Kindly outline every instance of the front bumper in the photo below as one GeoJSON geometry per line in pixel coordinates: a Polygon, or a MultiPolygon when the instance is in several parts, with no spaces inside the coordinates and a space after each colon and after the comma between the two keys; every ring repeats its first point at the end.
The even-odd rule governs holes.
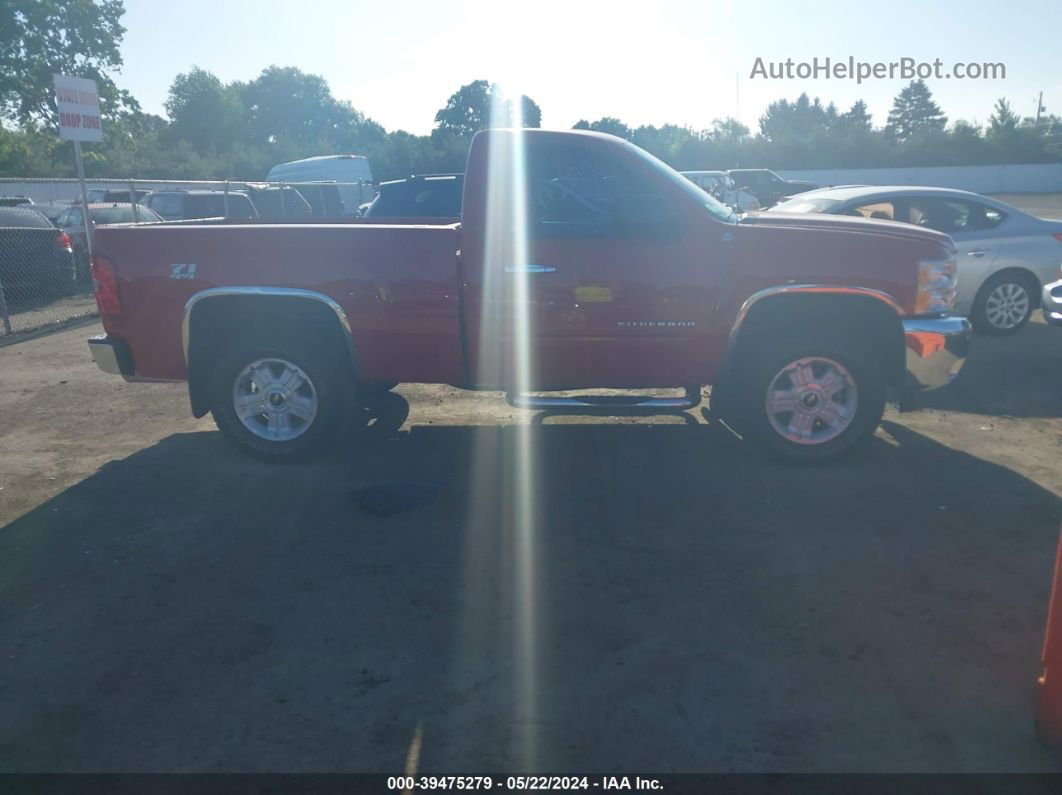
{"type": "Polygon", "coordinates": [[[94,361],[102,371],[111,374],[120,375],[127,378],[136,374],[131,353],[128,346],[124,341],[112,339],[105,335],[99,335],[89,338],[88,343],[94,361]]]}
{"type": "Polygon", "coordinates": [[[957,376],[965,361],[972,332],[970,324],[965,318],[945,316],[922,318],[903,318],[906,349],[906,387],[908,392],[913,393],[939,388],[947,385],[957,376]]]}
{"type": "Polygon", "coordinates": [[[1042,303],[1044,318],[1047,323],[1058,326],[1062,326],[1062,280],[1044,285],[1042,296],[1042,303]]]}

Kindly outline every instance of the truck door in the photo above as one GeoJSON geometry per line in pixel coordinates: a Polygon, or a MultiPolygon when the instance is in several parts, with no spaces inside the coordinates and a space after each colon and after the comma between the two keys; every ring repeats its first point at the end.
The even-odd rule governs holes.
{"type": "Polygon", "coordinates": [[[472,381],[481,384],[527,385],[540,389],[675,386],[697,383],[704,369],[718,267],[722,244],[707,240],[706,229],[725,226],[709,219],[703,207],[704,194],[691,183],[685,194],[633,148],[601,138],[535,131],[519,133],[490,132],[492,155],[470,158],[464,221],[465,236],[464,267],[467,348],[472,381]],[[475,164],[488,162],[485,175],[474,171],[475,164]],[[478,205],[469,192],[484,191],[478,205]],[[523,150],[511,149],[521,139],[523,150]]]}

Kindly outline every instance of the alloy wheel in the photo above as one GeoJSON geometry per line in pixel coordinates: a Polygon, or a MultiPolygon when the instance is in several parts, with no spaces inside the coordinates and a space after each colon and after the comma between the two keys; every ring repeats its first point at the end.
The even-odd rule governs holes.
{"type": "Polygon", "coordinates": [[[242,424],[254,434],[269,441],[286,442],[301,436],[311,425],[318,411],[318,396],[313,384],[305,372],[291,362],[277,358],[265,358],[250,363],[236,377],[232,393],[233,407],[242,424]]]}
{"type": "Polygon", "coordinates": [[[810,445],[822,444],[838,437],[850,426],[856,415],[858,403],[858,388],[850,372],[840,362],[824,357],[805,357],[793,361],[783,367],[770,382],[765,397],[765,408],[772,428],[783,437],[795,443],[810,445]]]}

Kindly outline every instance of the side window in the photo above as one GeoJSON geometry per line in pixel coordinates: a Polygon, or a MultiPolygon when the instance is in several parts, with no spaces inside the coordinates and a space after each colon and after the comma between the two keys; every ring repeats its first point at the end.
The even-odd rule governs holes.
{"type": "Polygon", "coordinates": [[[968,203],[969,210],[966,223],[966,231],[977,231],[991,229],[997,226],[1006,218],[1006,214],[998,209],[974,202],[968,203]]]}
{"type": "Polygon", "coordinates": [[[158,194],[151,197],[149,201],[150,208],[161,216],[164,220],[174,220],[182,217],[181,196],[173,194],[158,194]]]}
{"type": "Polygon", "coordinates": [[[994,208],[975,202],[936,197],[915,198],[910,201],[910,213],[909,222],[949,234],[959,234],[991,229],[1000,224],[1005,219],[1006,214],[994,208]]]}
{"type": "Polygon", "coordinates": [[[549,238],[586,238],[667,240],[677,238],[681,232],[678,213],[647,176],[611,153],[583,145],[551,144],[531,145],[527,155],[527,204],[530,224],[535,236],[549,238]]]}
{"type": "Polygon", "coordinates": [[[897,212],[895,207],[892,202],[887,201],[861,205],[851,208],[855,212],[848,213],[866,218],[885,220],[897,220],[897,212]]]}

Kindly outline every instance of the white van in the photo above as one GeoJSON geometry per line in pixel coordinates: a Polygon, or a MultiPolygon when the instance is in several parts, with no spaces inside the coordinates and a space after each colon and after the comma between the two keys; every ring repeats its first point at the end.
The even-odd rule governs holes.
{"type": "Polygon", "coordinates": [[[330,155],[312,157],[276,165],[269,172],[266,179],[270,182],[299,183],[314,182],[336,182],[346,215],[357,215],[359,205],[372,200],[375,194],[373,183],[373,177],[367,157],[358,155],[330,155]]]}

